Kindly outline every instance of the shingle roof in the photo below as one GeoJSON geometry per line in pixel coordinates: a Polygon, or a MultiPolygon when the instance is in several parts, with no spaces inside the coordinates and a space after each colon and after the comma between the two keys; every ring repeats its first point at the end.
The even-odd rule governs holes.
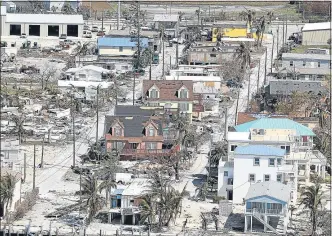
{"type": "Polygon", "coordinates": [[[290,199],[290,195],[291,189],[289,185],[286,185],[279,182],[273,181],[267,181],[263,182],[257,183],[250,185],[245,200],[249,200],[256,197],[267,196],[280,200],[286,203],[288,203],[290,199]]]}
{"type": "Polygon", "coordinates": [[[330,61],[330,55],[326,54],[314,54],[308,53],[304,54],[294,53],[283,53],[282,56],[282,60],[287,59],[296,59],[301,60],[305,59],[312,60],[323,60],[330,61]]]}
{"type": "MultiPolygon", "coordinates": [[[[129,37],[100,37],[102,38],[98,38],[97,41],[98,47],[137,47],[137,41],[131,39],[133,38],[129,37]]],[[[148,38],[141,38],[140,41],[140,46],[144,48],[148,47],[148,38]]]]}
{"type": "Polygon", "coordinates": [[[27,23],[44,24],[74,24],[83,25],[84,23],[83,16],[81,15],[75,15],[55,14],[21,14],[7,13],[6,18],[6,23],[23,23],[29,24],[27,23]]]}
{"type": "Polygon", "coordinates": [[[309,128],[298,123],[292,120],[284,118],[261,118],[263,119],[258,119],[254,121],[248,122],[234,127],[237,132],[250,132],[250,129],[292,129],[296,130],[296,134],[299,136],[315,136],[314,132],[309,128]]]}
{"type": "Polygon", "coordinates": [[[193,81],[175,80],[177,81],[161,80],[143,80],[143,95],[147,100],[164,101],[192,101],[193,99],[193,81]],[[148,94],[148,90],[155,85],[160,91],[159,98],[147,98],[148,94]],[[189,95],[187,99],[183,98],[178,98],[177,91],[183,86],[185,86],[189,91],[189,95]]]}
{"type": "Polygon", "coordinates": [[[234,154],[243,155],[250,155],[269,156],[278,156],[280,157],[285,155],[285,150],[280,148],[271,147],[263,145],[249,145],[245,146],[239,146],[235,148],[234,154]]]}
{"type": "Polygon", "coordinates": [[[302,27],[302,31],[307,31],[322,30],[326,30],[331,29],[331,25],[330,24],[332,23],[328,22],[322,22],[318,23],[311,23],[305,24],[303,28],[302,27]]]}
{"type": "MultiPolygon", "coordinates": [[[[130,116],[132,117],[124,116],[106,116],[105,119],[105,132],[108,133],[113,122],[117,119],[124,125],[124,137],[143,137],[144,135],[143,130],[144,132],[144,123],[150,120],[150,117],[144,116],[130,116]]],[[[162,123],[161,120],[157,119],[153,119],[153,121],[158,127],[158,135],[163,135],[162,127],[162,123]]]]}

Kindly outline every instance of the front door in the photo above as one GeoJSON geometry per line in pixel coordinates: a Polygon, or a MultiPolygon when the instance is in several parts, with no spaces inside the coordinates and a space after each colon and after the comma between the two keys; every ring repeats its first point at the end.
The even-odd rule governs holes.
{"type": "Polygon", "coordinates": [[[226,192],[228,192],[227,196],[227,200],[233,200],[233,190],[229,190],[226,192]]]}

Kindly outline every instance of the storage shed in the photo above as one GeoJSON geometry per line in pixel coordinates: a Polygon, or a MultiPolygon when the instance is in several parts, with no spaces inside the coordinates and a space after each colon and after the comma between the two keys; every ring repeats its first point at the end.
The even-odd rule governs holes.
{"type": "Polygon", "coordinates": [[[327,45],[327,41],[331,38],[331,22],[323,22],[321,23],[313,23],[305,24],[303,28],[302,29],[302,44],[305,45],[327,45]]]}
{"type": "Polygon", "coordinates": [[[82,15],[75,15],[53,14],[18,14],[8,13],[4,16],[1,16],[2,20],[2,27],[3,25],[1,36],[19,36],[24,33],[28,36],[47,37],[58,37],[62,34],[65,34],[70,37],[82,37],[83,31],[83,27],[84,23],[82,15]]]}

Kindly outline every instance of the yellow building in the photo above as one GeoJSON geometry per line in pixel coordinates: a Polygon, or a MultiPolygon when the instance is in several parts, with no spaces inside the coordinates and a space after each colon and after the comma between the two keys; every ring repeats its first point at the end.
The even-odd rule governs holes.
{"type": "MultiPolygon", "coordinates": [[[[218,35],[222,36],[220,37],[233,38],[252,38],[257,39],[257,34],[256,36],[255,30],[250,30],[249,26],[246,28],[235,27],[219,28],[213,28],[212,31],[212,42],[217,42],[218,35]],[[253,33],[251,32],[254,31],[253,33]]],[[[263,36],[263,40],[265,40],[267,36],[263,36]]]]}

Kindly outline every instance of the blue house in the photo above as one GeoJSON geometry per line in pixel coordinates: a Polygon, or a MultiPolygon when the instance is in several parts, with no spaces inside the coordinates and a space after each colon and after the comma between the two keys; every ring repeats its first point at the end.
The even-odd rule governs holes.
{"type": "MultiPolygon", "coordinates": [[[[118,57],[132,57],[137,50],[138,43],[138,39],[137,38],[129,37],[101,37],[97,39],[97,44],[98,52],[99,56],[118,57]]],[[[140,45],[141,49],[143,49],[148,48],[149,44],[149,39],[147,38],[140,38],[140,45]]]]}
{"type": "Polygon", "coordinates": [[[274,181],[265,181],[267,182],[262,182],[251,185],[245,198],[245,225],[244,232],[271,232],[278,234],[286,234],[287,227],[289,220],[289,216],[288,209],[291,197],[291,190],[290,186],[274,181]]]}

